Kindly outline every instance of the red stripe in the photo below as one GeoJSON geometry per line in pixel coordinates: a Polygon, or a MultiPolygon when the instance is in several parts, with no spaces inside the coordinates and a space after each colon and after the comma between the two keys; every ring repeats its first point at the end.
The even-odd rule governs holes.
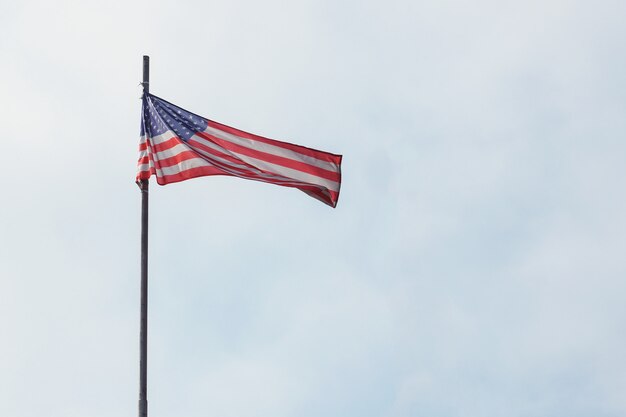
{"type": "Polygon", "coordinates": [[[141,171],[137,174],[136,179],[136,181],[149,179],[151,175],[150,171],[149,170],[147,171],[141,171]]]}
{"type": "Polygon", "coordinates": [[[152,146],[151,147],[153,152],[161,152],[172,148],[182,143],[184,143],[179,137],[175,136],[171,138],[159,143],[156,143],[152,142],[152,146]]]}
{"type": "MultiPolygon", "coordinates": [[[[204,156],[192,150],[188,150],[167,158],[155,160],[155,166],[159,169],[178,165],[179,163],[193,159],[199,159],[210,163],[216,167],[223,175],[237,176],[243,178],[273,183],[278,185],[293,186],[298,186],[307,185],[308,183],[293,179],[283,177],[271,172],[269,172],[253,167],[248,168],[248,164],[243,163],[244,167],[234,167],[204,156]]],[[[180,170],[181,173],[187,170],[180,170]]],[[[234,159],[235,163],[238,160],[234,159]]]]}
{"type": "MultiPolygon", "coordinates": [[[[151,168],[148,170],[140,171],[137,175],[136,180],[142,180],[148,179],[152,174],[156,175],[158,185],[164,185],[174,183],[197,177],[217,175],[236,176],[223,171],[220,168],[212,166],[198,167],[185,170],[175,174],[165,175],[161,176],[157,175],[155,168],[151,168]]],[[[319,187],[314,185],[304,184],[291,184],[281,181],[273,181],[260,178],[253,178],[257,176],[248,176],[243,178],[245,178],[299,189],[308,194],[333,207],[336,207],[338,197],[339,193],[334,191],[319,187]]]]}
{"type": "Polygon", "coordinates": [[[197,148],[205,152],[222,158],[232,163],[248,165],[244,162],[230,154],[224,153],[217,150],[195,140],[192,138],[187,142],[189,146],[193,148],[197,148]]]}
{"type": "Polygon", "coordinates": [[[200,159],[206,162],[206,160],[198,156],[194,151],[188,150],[189,151],[184,151],[170,157],[161,159],[155,161],[155,165],[157,168],[170,167],[177,165],[182,162],[194,159],[200,159]]]}
{"type": "Polygon", "coordinates": [[[260,173],[277,177],[278,176],[274,173],[262,170],[239,159],[226,153],[221,152],[213,148],[207,146],[193,139],[190,139],[188,144],[198,152],[200,157],[229,170],[235,171],[244,176],[254,176],[255,178],[261,178],[258,174],[260,173]],[[240,166],[231,166],[225,163],[216,160],[205,154],[206,153],[224,159],[231,163],[240,166]]]}
{"type": "MultiPolygon", "coordinates": [[[[170,138],[158,143],[154,143],[154,138],[147,139],[150,141],[153,151],[160,152],[171,148],[183,142],[178,136],[174,136],[170,138]]],[[[139,145],[139,151],[145,151],[148,147],[148,141],[144,139],[139,145]]]]}
{"type": "MultiPolygon", "coordinates": [[[[180,172],[180,173],[162,176],[161,177],[157,176],[157,183],[160,185],[165,185],[182,181],[189,179],[205,176],[219,175],[232,176],[222,171],[215,167],[197,167],[180,172]]],[[[283,186],[300,189],[304,192],[333,207],[336,207],[338,197],[338,193],[333,191],[321,190],[315,186],[282,184],[283,186]]]]}
{"type": "MultiPolygon", "coordinates": [[[[200,154],[195,150],[187,150],[179,153],[170,157],[157,160],[156,165],[159,168],[166,167],[170,167],[178,164],[184,161],[197,158],[215,165],[223,166],[242,175],[253,175],[243,167],[227,167],[227,165],[219,162],[200,154]]],[[[234,175],[232,174],[224,171],[224,175],[234,175]]],[[[232,158],[236,162],[241,162],[232,158]]],[[[225,168],[219,167],[223,170],[225,168]]]]}
{"type": "MultiPolygon", "coordinates": [[[[159,159],[154,161],[154,165],[159,169],[171,167],[175,166],[183,162],[191,160],[196,159],[213,164],[216,164],[217,162],[210,159],[204,157],[193,150],[187,150],[179,153],[175,155],[165,158],[159,159]]],[[[218,170],[225,175],[233,175],[218,167],[212,167],[218,170]]],[[[182,169],[178,172],[183,173],[189,170],[194,170],[199,167],[187,169],[182,169]]]]}
{"type": "Polygon", "coordinates": [[[299,161],[246,147],[224,140],[204,132],[198,132],[197,135],[213,142],[217,143],[226,149],[251,157],[288,168],[303,172],[336,182],[340,182],[340,173],[328,170],[299,161]]]}
{"type": "Polygon", "coordinates": [[[168,175],[161,176],[157,176],[157,183],[160,185],[164,185],[202,176],[219,175],[229,175],[222,172],[219,168],[215,167],[197,167],[186,170],[180,172],[180,173],[168,175]]]}
{"type": "Polygon", "coordinates": [[[323,161],[332,162],[336,164],[339,164],[342,155],[338,155],[290,143],[263,137],[228,126],[214,121],[208,120],[208,126],[215,128],[240,137],[257,141],[291,150],[323,161]]]}
{"type": "MultiPolygon", "coordinates": [[[[204,131],[198,135],[212,142],[219,142],[219,144],[233,147],[233,150],[243,154],[260,159],[261,156],[265,156],[268,162],[294,169],[334,181],[340,182],[340,173],[330,171],[286,158],[277,156],[263,152],[257,151],[231,143],[204,133],[204,131]]],[[[259,169],[231,155],[218,151],[203,144],[195,140],[191,139],[187,144],[193,147],[196,147],[206,152],[225,159],[230,162],[239,165],[244,165],[271,176],[277,176],[277,173],[259,169]]],[[[191,154],[187,151],[183,156],[175,156],[159,160],[158,166],[168,167],[194,157],[199,157],[206,160],[209,160],[213,163],[218,163],[205,156],[191,154]]],[[[161,152],[172,148],[184,142],[176,136],[157,144],[150,143],[150,150],[154,152],[161,152]]],[[[242,167],[227,167],[231,170],[236,171],[241,175],[248,176],[253,175],[257,179],[262,179],[252,172],[247,171],[242,167]]],[[[306,182],[295,180],[294,182],[306,184],[306,182]]],[[[229,173],[225,173],[225,175],[234,175],[229,173]]]]}
{"type": "Polygon", "coordinates": [[[309,195],[335,208],[339,195],[339,191],[332,191],[324,186],[313,184],[261,169],[240,159],[235,153],[262,161],[336,182],[340,185],[341,177],[340,167],[342,156],[256,135],[209,120],[208,126],[245,139],[275,146],[303,155],[303,159],[309,157],[336,165],[336,171],[318,167],[299,160],[253,149],[254,143],[249,147],[239,145],[203,132],[197,132],[198,136],[216,145],[220,149],[215,149],[191,138],[188,142],[183,142],[179,137],[174,136],[154,144],[154,138],[143,137],[139,145],[139,151],[148,153],[138,159],[138,166],[153,164],[150,168],[139,171],[136,176],[136,180],[145,180],[155,175],[158,184],[164,185],[202,176],[222,175],[254,180],[299,189],[309,195]],[[186,144],[189,148],[172,156],[158,160],[155,159],[156,153],[169,150],[180,144],[186,144]],[[212,165],[183,169],[177,165],[195,159],[199,159],[212,165]],[[163,168],[178,170],[175,174],[165,175],[158,175],[157,170],[163,168]]]}
{"type": "Polygon", "coordinates": [[[300,181],[286,178],[278,176],[274,173],[264,171],[249,165],[242,162],[243,166],[232,166],[204,155],[200,154],[199,156],[213,164],[222,170],[225,175],[235,176],[241,178],[267,182],[273,183],[278,185],[295,184],[304,184],[300,181]]]}
{"type": "Polygon", "coordinates": [[[276,173],[261,169],[229,155],[207,146],[195,140],[191,139],[188,143],[193,148],[200,153],[200,157],[204,158],[212,163],[229,170],[238,172],[244,178],[254,179],[262,181],[271,182],[281,185],[284,183],[299,184],[309,184],[306,182],[291,178],[285,177],[276,173]],[[239,165],[243,165],[243,167],[231,166],[211,158],[211,157],[202,153],[205,151],[217,157],[226,159],[230,162],[239,165]],[[269,176],[271,178],[266,178],[261,175],[269,176]]]}
{"type": "Polygon", "coordinates": [[[253,167],[247,166],[233,166],[203,154],[201,150],[197,150],[199,157],[207,161],[221,169],[225,175],[231,175],[246,178],[256,179],[259,175],[258,170],[253,167]]]}

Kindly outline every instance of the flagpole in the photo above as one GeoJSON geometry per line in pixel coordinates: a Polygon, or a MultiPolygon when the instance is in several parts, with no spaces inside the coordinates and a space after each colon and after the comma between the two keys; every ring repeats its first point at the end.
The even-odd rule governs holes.
{"type": "MultiPolygon", "coordinates": [[[[140,187],[142,199],[141,214],[141,286],[140,329],[140,378],[139,401],[139,417],[147,417],[147,332],[147,314],[148,292],[148,211],[149,181],[146,179],[140,181],[140,187]]],[[[143,55],[143,82],[142,82],[144,94],[149,94],[149,56],[143,55]]]]}

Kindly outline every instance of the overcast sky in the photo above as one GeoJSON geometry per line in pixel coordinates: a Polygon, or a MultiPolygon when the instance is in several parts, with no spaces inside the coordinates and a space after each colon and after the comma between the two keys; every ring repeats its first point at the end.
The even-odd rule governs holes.
{"type": "Polygon", "coordinates": [[[549,0],[299,1],[0,1],[0,113],[2,150],[0,222],[0,415],[4,417],[118,417],[138,414],[140,192],[134,183],[139,135],[142,54],[151,55],[151,92],[197,114],[254,133],[344,155],[342,192],[334,210],[297,190],[226,177],[207,177],[161,187],[152,180],[150,196],[149,413],[151,417],[433,417],[626,416],[626,186],[626,2],[616,1],[549,0]]]}

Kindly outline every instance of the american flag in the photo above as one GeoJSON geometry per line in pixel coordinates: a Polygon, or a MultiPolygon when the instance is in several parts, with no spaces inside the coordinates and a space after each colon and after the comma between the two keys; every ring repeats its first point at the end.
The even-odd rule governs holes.
{"type": "Polygon", "coordinates": [[[339,195],[341,179],[341,156],[252,134],[206,119],[172,104],[156,96],[145,93],[143,103],[137,181],[147,180],[152,174],[156,175],[157,183],[163,185],[202,176],[226,175],[296,188],[332,207],[336,206],[339,195]]]}

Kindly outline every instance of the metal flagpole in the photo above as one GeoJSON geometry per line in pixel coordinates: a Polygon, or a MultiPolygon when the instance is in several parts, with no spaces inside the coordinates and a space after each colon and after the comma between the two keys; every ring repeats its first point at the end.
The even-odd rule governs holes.
{"type": "MultiPolygon", "coordinates": [[[[140,187],[142,199],[141,214],[141,287],[140,328],[140,378],[139,401],[139,417],[147,417],[147,316],[148,290],[148,208],[149,186],[149,179],[140,180],[140,187]]],[[[149,56],[143,55],[143,82],[142,82],[144,94],[149,93],[149,56]]]]}

